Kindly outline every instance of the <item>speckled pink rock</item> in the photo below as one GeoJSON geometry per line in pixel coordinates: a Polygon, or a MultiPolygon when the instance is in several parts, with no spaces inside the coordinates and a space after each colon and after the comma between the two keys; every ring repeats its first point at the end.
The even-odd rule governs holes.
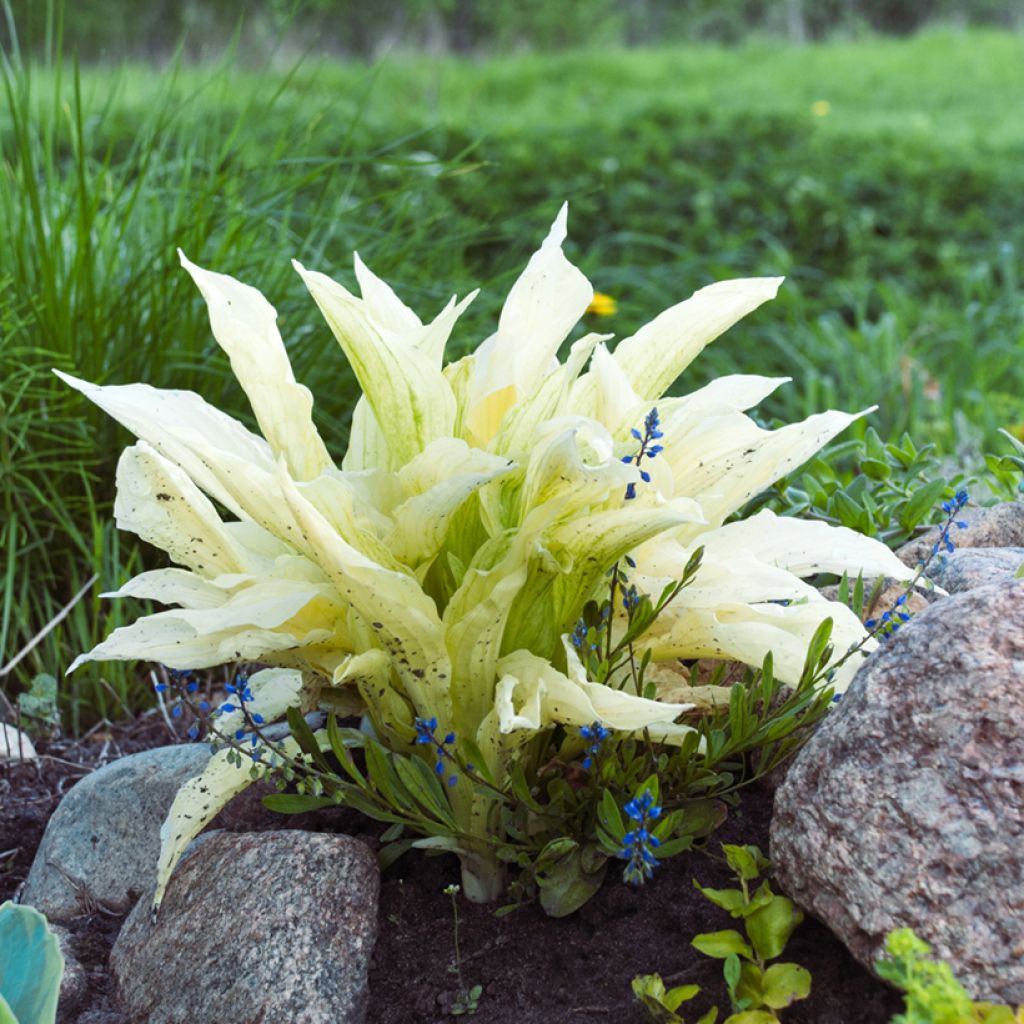
{"type": "MultiPolygon", "coordinates": [[[[967,507],[957,514],[957,520],[969,523],[965,530],[953,528],[950,535],[957,548],[995,548],[1024,547],[1024,502],[1005,502],[989,507],[967,507]]],[[[896,553],[905,564],[912,566],[927,558],[939,537],[940,529],[937,527],[900,547],[896,553]]]]}
{"type": "Polygon", "coordinates": [[[938,585],[950,593],[964,592],[990,583],[1013,579],[1024,562],[1024,547],[996,548],[960,548],[936,558],[928,568],[927,575],[938,585]]]}
{"type": "Polygon", "coordinates": [[[801,751],[777,792],[771,832],[771,854],[780,884],[794,899],[827,924],[862,963],[873,964],[888,931],[909,925],[946,960],[974,997],[1015,1003],[1024,1001],[1024,580],[986,585],[939,601],[920,614],[866,661],[840,705],[801,751]]]}
{"type": "Polygon", "coordinates": [[[374,855],[364,845],[349,837],[296,831],[207,835],[191,846],[175,871],[155,924],[150,920],[150,893],[141,899],[126,922],[110,955],[121,1001],[135,1024],[355,1024],[364,1020],[368,995],[367,972],[376,936],[379,875],[374,855]]]}

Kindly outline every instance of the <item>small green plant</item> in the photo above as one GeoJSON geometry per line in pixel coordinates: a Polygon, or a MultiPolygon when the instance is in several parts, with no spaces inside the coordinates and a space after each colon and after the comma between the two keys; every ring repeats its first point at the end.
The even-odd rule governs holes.
{"type": "Polygon", "coordinates": [[[759,496],[747,515],[755,508],[768,507],[782,514],[811,518],[850,528],[885,541],[891,548],[899,546],[930,525],[933,509],[942,498],[949,499],[965,482],[960,474],[946,481],[933,444],[918,447],[906,433],[896,442],[884,442],[873,428],[868,427],[863,439],[854,439],[834,445],[811,460],[799,473],[778,482],[773,489],[759,496]]]}
{"type": "MultiPolygon", "coordinates": [[[[651,1020],[664,1024],[685,1024],[684,1018],[676,1012],[681,1004],[695,997],[701,991],[698,985],[683,985],[666,990],[663,980],[659,974],[636,976],[632,982],[632,989],[635,997],[645,1008],[651,1020]]],[[[717,1019],[718,1012],[717,1007],[709,1010],[697,1020],[696,1024],[713,1024],[717,1019]]]]}
{"type": "Polygon", "coordinates": [[[886,941],[887,956],[876,963],[875,968],[878,975],[906,993],[904,1012],[891,1018],[891,1024],[1024,1024],[1024,1006],[1017,1007],[1016,1013],[1010,1006],[973,1001],[945,962],[929,958],[931,947],[907,927],[891,932],[886,941]]]}
{"type": "Polygon", "coordinates": [[[0,1024],[53,1024],[56,1018],[58,996],[64,969],[64,961],[57,939],[48,927],[45,917],[33,908],[6,902],[0,908],[0,1024]]]}
{"type": "Polygon", "coordinates": [[[17,703],[19,712],[31,732],[35,735],[51,733],[60,727],[60,712],[58,702],[58,685],[53,675],[46,673],[39,673],[32,680],[29,691],[19,695],[17,703]]]}
{"type": "Polygon", "coordinates": [[[457,897],[461,890],[458,884],[450,884],[443,890],[451,899],[453,919],[455,960],[448,970],[457,976],[459,988],[458,994],[449,1011],[453,1016],[468,1015],[474,1015],[479,1007],[479,1002],[483,989],[478,983],[470,988],[466,986],[462,973],[459,934],[459,919],[457,897]]]}
{"type": "Polygon", "coordinates": [[[723,970],[734,1012],[724,1024],[761,1024],[779,1019],[776,1012],[809,995],[811,981],[810,972],[794,963],[769,963],[781,956],[790,937],[804,917],[789,898],[774,893],[766,879],[754,890],[753,885],[771,866],[757,846],[723,844],[722,849],[739,882],[739,888],[713,889],[694,883],[706,898],[743,922],[745,936],[735,929],[697,935],[692,941],[693,947],[707,955],[724,961],[723,970]]]}

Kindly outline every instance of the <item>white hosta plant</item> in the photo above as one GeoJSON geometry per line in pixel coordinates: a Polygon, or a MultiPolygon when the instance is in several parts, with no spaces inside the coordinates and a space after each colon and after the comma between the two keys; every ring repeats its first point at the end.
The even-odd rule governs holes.
{"type": "MultiPolygon", "coordinates": [[[[821,571],[909,578],[910,573],[882,544],[845,529],[760,513],[747,521],[725,522],[754,495],[801,464],[860,414],[827,412],[777,430],[764,430],[745,414],[786,379],[731,375],[682,397],[661,396],[706,345],[777,293],[781,278],[758,278],[714,283],[669,309],[609,352],[605,336],[580,336],[562,364],[556,355],[592,300],[592,286],[564,254],[566,208],[513,287],[494,331],[471,355],[445,366],[444,345],[472,295],[425,323],[355,257],[359,296],[322,274],[294,264],[351,364],[362,390],[341,467],[332,460],[312,420],[312,395],[294,379],[272,306],[254,288],[181,259],[208,303],[212,330],[249,399],[262,437],[189,392],[65,379],[140,438],[120,458],[115,509],[118,525],[164,550],[178,567],[142,573],[113,595],[152,599],[173,607],[119,629],[71,667],[88,659],[144,659],[192,670],[240,659],[275,666],[252,677],[252,709],[269,721],[292,707],[365,708],[380,740],[393,750],[433,756],[415,743],[417,718],[476,742],[494,779],[501,781],[537,731],[592,723],[673,743],[689,729],[676,721],[689,707],[672,672],[653,673],[674,691],[671,703],[589,680],[568,638],[587,601],[605,593],[607,570],[629,554],[637,589],[655,595],[680,574],[697,546],[705,549],[701,570],[642,638],[655,663],[707,657],[759,665],[770,650],[779,679],[798,679],[810,637],[828,617],[838,652],[863,638],[862,624],[845,606],[827,601],[803,579],[821,571]],[[636,432],[656,405],[663,437],[659,456],[637,465],[636,432]]],[[[184,846],[251,777],[222,751],[180,793],[164,826],[157,901],[184,846]]],[[[498,896],[503,876],[487,839],[501,827],[495,798],[463,779],[446,793],[463,838],[457,842],[467,896],[483,901],[498,896]]],[[[844,690],[855,666],[846,664],[833,683],[844,690]]]]}

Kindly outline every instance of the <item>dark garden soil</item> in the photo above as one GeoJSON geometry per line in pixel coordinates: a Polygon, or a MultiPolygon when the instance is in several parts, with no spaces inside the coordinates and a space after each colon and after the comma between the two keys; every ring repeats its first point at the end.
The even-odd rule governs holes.
{"type": "MultiPolygon", "coordinates": [[[[735,921],[703,898],[692,882],[727,888],[734,880],[718,854],[718,842],[756,843],[766,850],[772,795],[754,786],[706,849],[667,860],[650,883],[636,892],[623,884],[614,864],[601,891],[577,915],[553,921],[533,905],[496,919],[491,908],[471,905],[459,896],[459,941],[464,985],[483,987],[474,1019],[481,1024],[642,1024],[647,1018],[631,995],[630,980],[637,974],[659,972],[668,986],[697,983],[704,991],[681,1008],[690,1021],[715,1002],[729,1015],[720,964],[694,951],[688,943],[695,933],[733,928],[735,921]]],[[[460,985],[454,970],[455,949],[451,900],[443,888],[459,880],[454,858],[407,854],[383,875],[378,940],[371,967],[368,1024],[411,1024],[450,1021],[460,985]]],[[[42,757],[36,766],[0,767],[0,902],[17,894],[50,815],[67,789],[86,773],[115,757],[171,741],[165,724],[151,716],[124,727],[107,729],[75,743],[38,743],[42,757]]],[[[858,964],[822,925],[808,918],[792,938],[786,956],[812,971],[812,997],[782,1014],[790,1024],[885,1024],[903,1001],[858,964]]],[[[124,919],[97,911],[69,925],[71,949],[84,968],[85,989],[76,1007],[61,1012],[59,1023],[123,1024],[115,1011],[107,956],[124,919]]],[[[326,831],[349,831],[371,843],[375,828],[343,812],[272,819],[276,827],[316,827],[326,831]]]]}

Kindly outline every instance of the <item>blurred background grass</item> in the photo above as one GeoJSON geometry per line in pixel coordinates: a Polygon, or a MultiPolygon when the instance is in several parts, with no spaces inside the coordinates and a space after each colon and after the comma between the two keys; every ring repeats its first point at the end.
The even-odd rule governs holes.
{"type": "Polygon", "coordinates": [[[723,372],[793,375],[762,413],[793,419],[829,407],[881,406],[870,422],[886,440],[906,432],[971,471],[1024,422],[1024,310],[1019,272],[1024,239],[1024,37],[1012,31],[1016,7],[993,2],[957,5],[689,3],[431,3],[252,5],[240,24],[236,4],[213,1],[139,5],[103,0],[67,8],[24,1],[4,5],[0,88],[0,534],[3,599],[0,651],[0,683],[10,699],[40,672],[57,676],[69,730],[148,704],[148,689],[128,665],[89,666],[65,681],[62,666],[134,613],[98,598],[138,569],[148,556],[111,524],[113,467],[127,436],[51,377],[54,365],[95,381],[191,388],[250,422],[252,417],[209,335],[205,313],[174,254],[179,245],[195,260],[258,285],[278,308],[297,374],[317,395],[317,420],[330,446],[341,451],[355,392],[344,360],[289,266],[291,256],[349,282],[352,248],[424,315],[480,283],[485,289],[458,327],[454,356],[486,337],[508,287],[565,198],[570,201],[571,256],[619,307],[599,328],[621,336],[712,279],[757,274],[786,274],[780,298],[709,349],[681,383],[688,390],[723,372]],[[925,17],[890,23],[902,8],[942,14],[946,21],[900,37],[925,17]],[[26,655],[25,649],[80,591],[85,595],[26,655]]]}

